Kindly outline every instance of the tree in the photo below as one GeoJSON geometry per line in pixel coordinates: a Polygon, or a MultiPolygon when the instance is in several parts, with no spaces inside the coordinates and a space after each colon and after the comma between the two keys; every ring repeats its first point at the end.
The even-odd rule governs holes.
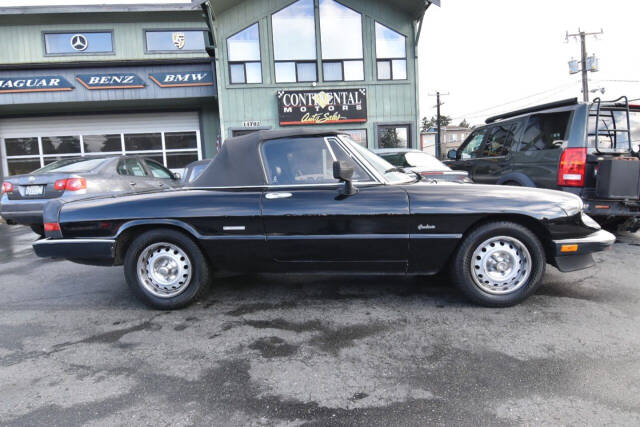
{"type": "Polygon", "coordinates": [[[460,122],[459,127],[469,128],[471,127],[469,123],[466,119],[464,119],[460,122]]]}
{"type": "MultiPolygon", "coordinates": [[[[429,129],[437,126],[437,118],[434,116],[432,116],[431,119],[427,119],[427,117],[423,117],[421,124],[421,131],[425,133],[429,129]]],[[[440,123],[441,127],[445,127],[449,125],[452,121],[451,117],[444,115],[440,115],[440,123]]]]}

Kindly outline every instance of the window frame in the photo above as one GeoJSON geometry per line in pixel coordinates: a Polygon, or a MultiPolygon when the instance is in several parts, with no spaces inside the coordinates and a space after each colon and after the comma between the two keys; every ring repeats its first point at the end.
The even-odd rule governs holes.
{"type": "Polygon", "coordinates": [[[317,30],[320,37],[316,37],[317,50],[319,49],[320,54],[316,61],[319,60],[322,68],[322,82],[361,82],[366,80],[365,49],[364,45],[365,43],[364,31],[365,23],[365,18],[363,13],[337,0],[332,0],[342,6],[358,14],[360,17],[361,48],[360,57],[354,58],[326,59],[326,61],[323,57],[322,30],[322,22],[320,12],[320,2],[318,1],[318,12],[316,21],[317,30]],[[355,80],[345,80],[344,63],[350,61],[362,61],[362,71],[363,79],[355,80]],[[341,63],[342,76],[342,80],[326,80],[324,73],[324,63],[341,63]]]}
{"type": "Polygon", "coordinates": [[[116,44],[114,36],[114,29],[109,29],[99,30],[94,30],[83,31],[81,30],[76,31],[68,30],[52,30],[54,31],[44,30],[41,31],[41,37],[43,56],[46,57],[85,56],[116,55],[116,44]],[[101,33],[106,33],[110,34],[112,51],[96,52],[89,52],[83,51],[64,53],[48,53],[46,46],[46,34],[70,34],[74,35],[79,34],[90,34],[101,33]]]}
{"type": "Polygon", "coordinates": [[[375,149],[380,149],[379,142],[379,132],[380,128],[384,128],[393,127],[397,128],[401,127],[405,127],[408,129],[407,136],[407,147],[396,147],[399,148],[415,149],[414,145],[413,130],[412,124],[409,122],[385,122],[383,123],[376,123],[375,128],[375,138],[374,145],[375,149]]]}
{"type": "Polygon", "coordinates": [[[376,72],[376,80],[385,81],[409,81],[409,68],[408,53],[409,51],[407,43],[409,37],[403,33],[379,21],[374,19],[373,24],[373,37],[376,72]],[[378,55],[377,36],[375,27],[376,23],[404,37],[405,55],[404,57],[399,57],[379,58],[378,55]],[[399,60],[404,60],[406,64],[405,69],[406,78],[402,79],[395,79],[393,75],[393,61],[397,61],[399,60]],[[381,62],[388,62],[390,69],[390,79],[381,79],[379,75],[378,63],[381,62]]]}
{"type": "Polygon", "coordinates": [[[262,62],[262,41],[260,31],[260,21],[256,21],[238,31],[227,36],[225,40],[226,48],[227,69],[228,73],[228,80],[230,85],[259,85],[264,83],[264,79],[262,62]],[[258,61],[231,61],[229,51],[229,39],[254,26],[254,25],[258,25],[258,50],[260,58],[258,61]],[[247,63],[260,63],[260,73],[261,81],[257,83],[247,83],[247,63]],[[244,83],[236,83],[232,82],[232,78],[231,69],[232,65],[244,65],[244,83]]]}
{"type": "Polygon", "coordinates": [[[141,31],[143,32],[144,52],[145,55],[149,55],[169,53],[206,53],[207,40],[207,36],[204,34],[208,31],[207,29],[189,28],[145,28],[141,31]],[[174,50],[149,50],[148,45],[147,36],[147,32],[196,32],[199,31],[203,33],[204,48],[201,50],[195,49],[184,50],[180,49],[174,50]]]}
{"type": "Polygon", "coordinates": [[[294,0],[282,7],[270,13],[268,17],[268,27],[271,46],[271,57],[273,64],[273,82],[278,85],[305,84],[319,83],[320,82],[318,66],[319,58],[319,52],[318,48],[320,43],[318,38],[319,26],[319,17],[317,12],[316,14],[316,0],[312,0],[313,6],[314,33],[315,51],[315,59],[311,59],[299,60],[295,59],[283,60],[276,60],[275,55],[275,39],[273,29],[273,16],[286,9],[301,0],[294,0]],[[276,67],[276,63],[294,63],[295,69],[296,81],[292,82],[278,82],[276,67]],[[298,73],[298,63],[314,63],[316,70],[316,77],[314,81],[300,81],[298,73]]]}
{"type": "MultiPolygon", "coordinates": [[[[338,131],[343,132],[346,134],[353,140],[352,136],[347,132],[356,131],[364,131],[365,135],[365,143],[366,143],[363,147],[368,149],[368,139],[369,135],[368,128],[343,128],[338,131]]],[[[357,143],[358,142],[354,140],[354,142],[356,142],[357,143]]]]}

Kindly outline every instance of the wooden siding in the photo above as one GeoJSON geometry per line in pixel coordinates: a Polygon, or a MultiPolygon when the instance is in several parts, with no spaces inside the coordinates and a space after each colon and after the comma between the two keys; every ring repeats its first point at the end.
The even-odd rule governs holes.
{"type": "MultiPolygon", "coordinates": [[[[258,0],[254,1],[244,1],[216,17],[217,54],[219,97],[221,108],[221,126],[224,138],[229,136],[228,129],[241,127],[243,121],[260,121],[262,126],[279,127],[276,94],[279,89],[326,89],[342,87],[367,89],[368,122],[360,125],[332,125],[327,127],[337,129],[368,129],[368,145],[374,148],[376,125],[388,123],[406,123],[411,125],[413,147],[417,145],[418,126],[416,72],[416,58],[414,46],[414,26],[411,18],[393,8],[392,3],[375,0],[339,0],[345,5],[363,14],[363,35],[365,70],[365,81],[353,82],[318,82],[316,87],[309,83],[275,84],[271,29],[271,14],[290,4],[294,0],[258,0]],[[260,33],[263,83],[255,85],[230,85],[229,81],[226,45],[226,38],[256,22],[260,23],[260,33]],[[375,20],[407,36],[407,67],[408,79],[404,81],[378,81],[376,77],[375,36],[374,24],[375,20]]],[[[318,49],[318,79],[322,78],[320,54],[318,49]]]]}
{"type": "Polygon", "coordinates": [[[37,64],[48,63],[52,64],[61,63],[95,61],[119,61],[186,58],[209,58],[205,52],[173,53],[157,53],[149,54],[145,53],[144,29],[206,29],[206,24],[203,18],[187,16],[182,19],[178,16],[173,18],[165,14],[157,14],[149,13],[145,18],[132,21],[118,22],[115,14],[93,17],[89,15],[82,15],[78,17],[54,15],[50,16],[46,23],[22,23],[14,25],[0,25],[0,64],[6,65],[37,64]],[[89,54],[50,56],[44,54],[43,32],[51,31],[58,32],[62,31],[67,32],[95,31],[97,30],[108,30],[113,31],[113,39],[115,54],[89,54]],[[115,22],[105,19],[109,18],[115,22]]]}

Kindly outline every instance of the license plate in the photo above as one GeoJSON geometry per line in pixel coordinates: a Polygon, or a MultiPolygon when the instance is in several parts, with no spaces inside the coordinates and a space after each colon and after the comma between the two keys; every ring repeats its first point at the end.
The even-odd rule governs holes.
{"type": "Polygon", "coordinates": [[[44,192],[44,186],[40,185],[34,185],[30,186],[26,186],[25,189],[25,195],[28,196],[33,196],[42,195],[44,192]]]}

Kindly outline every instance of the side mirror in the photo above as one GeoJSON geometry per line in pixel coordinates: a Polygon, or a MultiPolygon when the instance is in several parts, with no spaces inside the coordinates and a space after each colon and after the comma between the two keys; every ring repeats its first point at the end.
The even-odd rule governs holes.
{"type": "Polygon", "coordinates": [[[339,180],[344,183],[344,187],[343,194],[349,196],[357,193],[357,189],[353,185],[352,179],[354,172],[354,168],[346,162],[334,161],[333,164],[333,174],[334,178],[339,180]]]}
{"type": "Polygon", "coordinates": [[[181,180],[182,176],[180,173],[177,172],[172,174],[172,179],[175,180],[181,180]]]}
{"type": "Polygon", "coordinates": [[[457,160],[457,150],[453,149],[447,153],[447,155],[448,159],[453,160],[457,160]]]}

